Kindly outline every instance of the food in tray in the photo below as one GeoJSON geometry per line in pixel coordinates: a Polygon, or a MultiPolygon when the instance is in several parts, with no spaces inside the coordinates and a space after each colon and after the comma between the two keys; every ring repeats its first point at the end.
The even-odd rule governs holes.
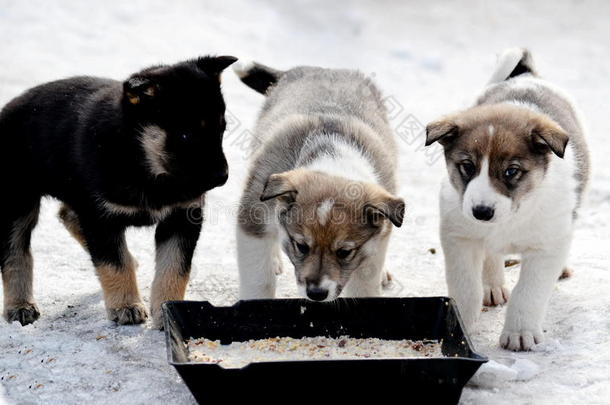
{"type": "Polygon", "coordinates": [[[442,357],[441,342],[434,340],[415,341],[411,340],[387,340],[375,338],[353,338],[346,336],[335,338],[318,336],[301,338],[279,337],[233,343],[224,345],[217,341],[202,338],[196,339],[190,339],[187,343],[190,362],[216,363],[226,368],[238,368],[254,362],[317,360],[333,360],[397,358],[442,357]]]}

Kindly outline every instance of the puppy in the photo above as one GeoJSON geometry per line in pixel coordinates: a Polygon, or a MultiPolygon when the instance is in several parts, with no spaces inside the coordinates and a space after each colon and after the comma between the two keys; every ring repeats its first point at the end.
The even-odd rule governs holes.
{"type": "Polygon", "coordinates": [[[467,327],[471,330],[482,305],[499,305],[507,302],[509,294],[504,284],[504,254],[515,253],[522,254],[522,267],[519,281],[512,293],[500,342],[502,347],[512,350],[528,350],[543,340],[542,322],[553,287],[566,265],[576,218],[589,177],[589,158],[582,125],[575,107],[563,92],[539,78],[534,69],[530,53],[523,49],[510,49],[503,54],[490,83],[473,107],[465,111],[446,117],[427,126],[427,146],[438,141],[444,146],[448,176],[442,188],[440,199],[441,219],[441,240],[445,255],[446,275],[449,293],[456,301],[467,327]]]}
{"type": "Polygon", "coordinates": [[[255,131],[256,147],[248,179],[240,204],[237,239],[241,299],[274,298],[277,274],[281,272],[280,245],[294,266],[298,287],[303,296],[316,301],[332,301],[343,292],[345,296],[376,296],[381,294],[382,281],[387,281],[382,270],[392,226],[402,226],[405,206],[403,200],[395,196],[396,147],[379,91],[371,81],[356,71],[301,67],[281,72],[255,63],[235,69],[242,81],[267,96],[255,131]]]}
{"type": "Polygon", "coordinates": [[[220,73],[237,58],[224,57],[204,57],[170,66],[155,66],[134,74],[125,82],[89,77],[77,77],[48,83],[32,89],[8,103],[0,114],[0,186],[5,197],[0,200],[0,258],[4,295],[4,315],[8,321],[18,321],[23,325],[34,322],[40,314],[33,297],[30,238],[37,221],[41,196],[51,196],[63,201],[60,217],[68,229],[88,250],[101,283],[109,319],[122,324],[141,324],[148,317],[137,288],[135,272],[136,264],[126,246],[125,231],[128,226],[144,226],[156,224],[156,273],[152,288],[151,307],[155,326],[161,326],[160,306],[165,300],[182,299],[187,285],[192,256],[200,233],[200,213],[205,192],[226,182],[228,173],[221,143],[225,125],[225,106],[220,87],[220,73]]]}

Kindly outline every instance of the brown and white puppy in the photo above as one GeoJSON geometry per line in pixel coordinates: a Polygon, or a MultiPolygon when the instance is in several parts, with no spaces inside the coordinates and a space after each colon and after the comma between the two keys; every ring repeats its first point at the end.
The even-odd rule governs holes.
{"type": "Polygon", "coordinates": [[[396,160],[394,140],[379,92],[371,81],[356,71],[301,67],[282,72],[256,64],[235,69],[243,82],[267,96],[256,130],[257,145],[248,181],[241,200],[237,238],[241,299],[270,298],[275,295],[276,276],[281,270],[280,246],[295,266],[296,278],[301,294],[315,301],[333,301],[342,293],[346,296],[379,296],[384,278],[383,266],[391,228],[402,224],[404,213],[404,201],[394,195],[396,189],[395,170],[396,160]]]}
{"type": "Polygon", "coordinates": [[[503,347],[513,350],[528,350],[543,339],[542,322],[554,283],[565,268],[571,242],[576,214],[589,178],[589,160],[582,125],[574,106],[562,92],[541,79],[535,73],[529,52],[522,49],[510,49],[503,54],[491,82],[474,107],[429,124],[427,128],[427,146],[437,141],[444,146],[448,176],[441,192],[441,239],[445,256],[446,272],[449,293],[456,301],[467,327],[471,330],[482,305],[506,304],[509,294],[504,285],[504,254],[522,254],[522,267],[519,282],[513,290],[500,343],[503,347]]]}

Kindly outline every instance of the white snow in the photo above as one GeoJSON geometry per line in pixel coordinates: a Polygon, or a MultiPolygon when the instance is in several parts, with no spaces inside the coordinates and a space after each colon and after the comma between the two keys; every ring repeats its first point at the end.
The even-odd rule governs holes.
{"type": "MultiPolygon", "coordinates": [[[[37,83],[77,74],[88,74],[122,78],[143,66],[211,53],[235,55],[282,69],[299,64],[357,68],[372,76],[390,99],[392,122],[401,138],[401,192],[408,204],[405,225],[394,232],[386,263],[395,280],[388,295],[421,296],[446,294],[438,232],[437,191],[445,165],[438,158],[438,149],[424,150],[422,133],[412,130],[446,113],[468,106],[490,77],[498,51],[511,46],[529,46],[541,73],[574,96],[589,122],[594,171],[588,203],[581,213],[579,228],[572,251],[573,278],[557,283],[545,322],[547,341],[529,353],[510,353],[497,347],[506,308],[495,308],[483,313],[473,340],[477,350],[498,364],[486,367],[491,383],[467,386],[462,397],[462,404],[562,404],[607,403],[610,395],[610,276],[608,268],[610,237],[610,166],[606,163],[610,150],[608,106],[610,67],[609,16],[610,4],[604,1],[506,2],[467,1],[463,2],[333,2],[318,0],[297,3],[277,0],[258,1],[182,1],[142,0],[97,2],[36,0],[27,2],[0,0],[0,105],[37,83]]],[[[0,381],[10,402],[22,404],[50,403],[55,404],[98,403],[128,404],[155,403],[189,404],[194,401],[174,370],[167,364],[163,334],[145,327],[118,327],[105,320],[100,289],[87,256],[56,220],[57,202],[46,201],[33,241],[35,264],[35,294],[43,314],[36,324],[25,327],[0,321],[0,381]]],[[[236,300],[237,286],[234,228],[236,205],[247,170],[246,146],[263,97],[241,84],[230,69],[222,78],[232,125],[224,140],[231,169],[229,184],[209,194],[207,219],[194,263],[194,270],[187,297],[226,305],[236,300]]],[[[148,297],[153,273],[153,232],[148,229],[129,231],[128,242],[140,265],[138,276],[143,296],[148,297]]],[[[296,287],[291,270],[279,276],[279,297],[296,296],[296,287]]],[[[517,280],[518,267],[506,271],[511,288],[517,280]]]]}
{"type": "Polygon", "coordinates": [[[525,381],[529,380],[536,376],[540,372],[540,367],[535,363],[529,360],[524,358],[520,358],[515,361],[511,367],[512,369],[517,371],[516,380],[525,381]]]}
{"type": "Polygon", "coordinates": [[[503,386],[507,382],[516,380],[518,375],[518,371],[510,367],[490,359],[487,363],[483,364],[469,383],[471,386],[487,388],[498,388],[503,386]]]}
{"type": "Polygon", "coordinates": [[[5,396],[5,390],[3,386],[4,385],[0,385],[0,405],[8,405],[9,403],[5,396]]]}
{"type": "Polygon", "coordinates": [[[472,387],[478,387],[495,389],[503,387],[507,382],[514,381],[529,381],[539,373],[540,367],[532,361],[525,358],[517,358],[510,367],[493,360],[483,364],[469,383],[472,387]]]}

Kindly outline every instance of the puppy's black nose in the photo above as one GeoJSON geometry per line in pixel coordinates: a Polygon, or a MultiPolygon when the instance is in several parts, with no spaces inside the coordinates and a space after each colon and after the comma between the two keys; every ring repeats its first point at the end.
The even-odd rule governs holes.
{"type": "Polygon", "coordinates": [[[229,171],[225,170],[217,173],[216,174],[213,178],[213,184],[216,186],[221,186],[225,184],[227,182],[228,178],[228,172],[229,171]]]}
{"type": "Polygon", "coordinates": [[[488,221],[492,219],[494,215],[495,211],[493,207],[478,205],[473,208],[473,215],[476,219],[484,221],[488,221]]]}
{"type": "Polygon", "coordinates": [[[328,297],[328,293],[329,293],[327,289],[320,288],[318,287],[308,286],[306,290],[306,291],[308,298],[314,301],[322,301],[328,297]]]}

